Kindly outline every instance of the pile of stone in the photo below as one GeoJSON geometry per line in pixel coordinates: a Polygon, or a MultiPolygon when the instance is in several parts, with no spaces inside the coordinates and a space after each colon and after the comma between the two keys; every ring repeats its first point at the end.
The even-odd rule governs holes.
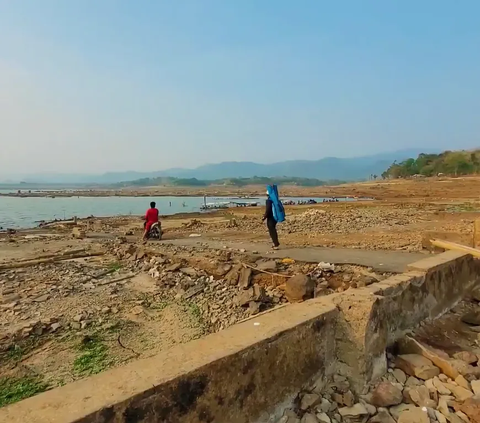
{"type": "Polygon", "coordinates": [[[353,208],[346,210],[325,210],[314,208],[300,214],[294,215],[288,218],[281,229],[287,233],[291,233],[314,232],[318,234],[340,233],[344,234],[360,232],[368,228],[381,227],[386,227],[390,228],[404,226],[414,223],[419,215],[412,209],[381,210],[370,208],[353,208]]]}
{"type": "MultiPolygon", "coordinates": [[[[292,234],[296,233],[315,234],[345,234],[362,232],[371,228],[399,228],[419,222],[419,212],[412,208],[393,207],[388,209],[379,209],[371,207],[364,208],[330,209],[311,208],[302,213],[289,215],[285,221],[279,227],[280,233],[292,234]]],[[[244,215],[227,222],[219,222],[206,225],[196,225],[192,227],[197,233],[210,232],[223,232],[233,229],[237,229],[243,232],[256,233],[265,233],[265,226],[257,216],[244,215]]],[[[184,232],[186,227],[168,229],[173,232],[184,232]]]]}
{"type": "Polygon", "coordinates": [[[49,319],[27,322],[13,332],[3,333],[0,336],[0,354],[8,351],[12,351],[22,341],[32,337],[36,338],[40,336],[57,332],[61,330],[63,326],[62,325],[57,318],[49,318],[49,319]]]}
{"type": "Polygon", "coordinates": [[[155,250],[132,244],[121,243],[113,246],[112,252],[121,260],[126,260],[129,270],[148,272],[165,297],[192,302],[198,305],[206,322],[212,325],[213,330],[222,329],[243,319],[285,302],[297,302],[354,288],[366,286],[381,280],[389,275],[377,275],[364,269],[356,272],[347,266],[336,266],[330,263],[302,264],[289,259],[279,260],[252,259],[242,253],[226,250],[215,250],[199,247],[195,249],[184,247],[163,246],[155,250]]]}
{"type": "Polygon", "coordinates": [[[202,228],[205,224],[201,221],[197,219],[193,219],[186,223],[182,223],[182,227],[188,229],[193,229],[202,228]]]}
{"type": "Polygon", "coordinates": [[[380,382],[370,387],[366,394],[356,396],[350,388],[350,382],[343,376],[335,375],[332,382],[326,387],[320,385],[300,393],[295,403],[297,407],[286,410],[279,422],[284,423],[401,423],[480,423],[480,367],[478,367],[479,356],[469,351],[460,351],[449,357],[446,353],[428,348],[409,338],[407,348],[417,350],[422,354],[409,353],[390,358],[391,362],[387,373],[380,382]]]}
{"type": "Polygon", "coordinates": [[[204,270],[185,265],[183,262],[173,262],[162,257],[153,257],[141,266],[144,270],[148,268],[148,274],[156,280],[161,293],[164,298],[179,300],[184,300],[197,305],[205,322],[214,331],[223,329],[249,316],[254,315],[275,305],[286,301],[282,291],[274,287],[263,288],[257,284],[252,283],[252,269],[246,267],[241,264],[234,264],[226,263],[218,266],[214,274],[210,274],[204,270]]]}

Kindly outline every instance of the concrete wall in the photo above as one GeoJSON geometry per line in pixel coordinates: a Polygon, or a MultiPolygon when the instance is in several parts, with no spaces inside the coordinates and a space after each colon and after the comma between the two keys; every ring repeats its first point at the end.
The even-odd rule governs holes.
{"type": "Polygon", "coordinates": [[[252,423],[256,421],[267,421],[268,417],[282,412],[281,403],[290,404],[300,387],[312,381],[322,382],[334,368],[334,322],[338,312],[332,304],[303,303],[281,308],[236,325],[228,329],[171,349],[151,358],[138,361],[36,396],[0,410],[0,421],[12,423],[80,422],[84,423],[123,422],[150,422],[174,423],[213,422],[252,423]]]}
{"type": "Polygon", "coordinates": [[[365,334],[366,372],[366,379],[374,379],[382,375],[386,369],[385,364],[385,350],[387,346],[391,345],[409,330],[416,327],[420,322],[437,318],[449,310],[471,292],[474,287],[480,285],[480,261],[462,253],[450,251],[437,256],[433,256],[410,265],[407,273],[389,278],[381,283],[368,287],[376,297],[370,313],[368,326],[365,334]]]}
{"type": "Polygon", "coordinates": [[[386,369],[385,349],[409,330],[424,320],[437,317],[452,307],[480,283],[480,262],[468,255],[448,252],[411,265],[408,272],[362,289],[353,290],[273,310],[220,332],[172,349],[146,360],[139,360],[130,364],[34,397],[0,410],[0,421],[15,423],[77,422],[88,423],[120,422],[245,423],[273,421],[293,400],[296,393],[307,385],[319,387],[335,371],[350,377],[353,388],[359,391],[367,382],[380,376],[386,369]]]}

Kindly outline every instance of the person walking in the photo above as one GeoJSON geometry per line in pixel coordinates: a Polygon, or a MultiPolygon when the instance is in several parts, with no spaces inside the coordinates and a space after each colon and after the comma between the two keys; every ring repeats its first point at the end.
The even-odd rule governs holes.
{"type": "Polygon", "coordinates": [[[267,222],[267,226],[273,245],[273,249],[278,250],[280,244],[279,243],[277,230],[276,228],[277,222],[274,216],[273,209],[273,202],[267,190],[267,196],[265,213],[262,220],[267,222]]]}

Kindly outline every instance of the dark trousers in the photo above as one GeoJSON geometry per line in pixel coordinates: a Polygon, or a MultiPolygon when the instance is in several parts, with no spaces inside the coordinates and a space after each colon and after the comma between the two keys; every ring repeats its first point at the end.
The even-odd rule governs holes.
{"type": "Polygon", "coordinates": [[[267,226],[270,236],[275,247],[277,247],[279,246],[278,235],[276,228],[277,222],[273,219],[267,219],[267,226]]]}

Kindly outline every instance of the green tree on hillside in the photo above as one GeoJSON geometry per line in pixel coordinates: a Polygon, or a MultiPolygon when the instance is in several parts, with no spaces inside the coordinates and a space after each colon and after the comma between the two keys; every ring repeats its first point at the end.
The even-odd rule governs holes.
{"type": "Polygon", "coordinates": [[[426,176],[434,176],[441,173],[453,176],[466,175],[475,173],[480,170],[479,151],[468,152],[464,151],[446,151],[439,154],[420,154],[416,159],[411,158],[399,163],[394,162],[386,171],[382,173],[382,178],[386,179],[405,178],[420,174],[426,176]]]}

